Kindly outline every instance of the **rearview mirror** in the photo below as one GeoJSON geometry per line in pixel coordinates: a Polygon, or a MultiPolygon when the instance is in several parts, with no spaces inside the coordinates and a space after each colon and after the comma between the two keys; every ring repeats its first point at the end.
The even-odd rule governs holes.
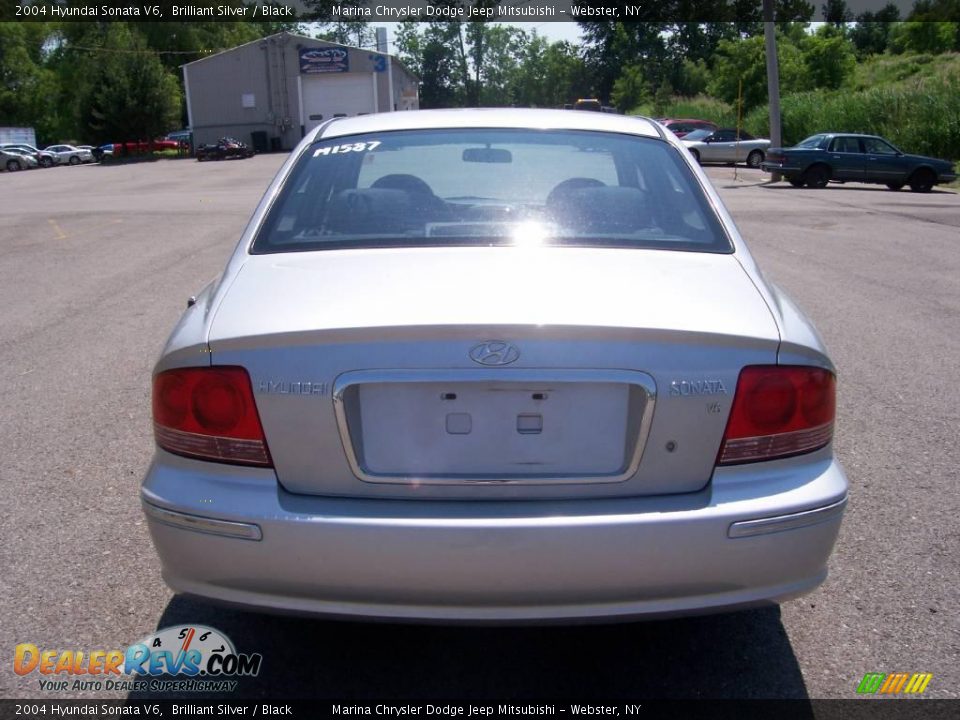
{"type": "Polygon", "coordinates": [[[463,151],[462,158],[463,162],[486,163],[512,163],[512,154],[509,150],[488,148],[468,148],[463,151]]]}

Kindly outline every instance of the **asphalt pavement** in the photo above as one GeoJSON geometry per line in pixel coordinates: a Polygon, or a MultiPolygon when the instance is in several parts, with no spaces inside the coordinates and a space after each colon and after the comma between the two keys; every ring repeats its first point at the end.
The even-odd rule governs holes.
{"type": "Polygon", "coordinates": [[[561,628],[459,628],[332,622],[240,612],[173,596],[165,585],[139,508],[138,486],[153,449],[149,404],[150,369],[187,299],[220,271],[282,155],[219,163],[174,160],[127,166],[83,166],[0,174],[0,602],[0,697],[126,697],[126,691],[42,693],[36,672],[21,678],[12,671],[14,646],[28,641],[43,649],[119,650],[160,628],[179,623],[206,623],[227,632],[239,650],[264,654],[263,672],[240,683],[236,696],[378,698],[718,697],[851,698],[865,672],[933,672],[927,697],[960,698],[960,372],[960,196],[946,190],[922,195],[851,183],[818,191],[768,184],[758,171],[713,168],[709,172],[768,277],[785,289],[817,324],[839,369],[838,452],[852,483],[850,504],[826,584],[810,595],[775,608],[706,617],[622,625],[561,628]]]}

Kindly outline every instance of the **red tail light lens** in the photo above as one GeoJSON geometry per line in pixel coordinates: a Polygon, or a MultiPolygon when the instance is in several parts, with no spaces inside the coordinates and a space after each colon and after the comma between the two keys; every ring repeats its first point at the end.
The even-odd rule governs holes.
{"type": "Polygon", "coordinates": [[[809,452],[824,446],[832,440],[835,412],[835,377],[830,371],[820,368],[800,366],[748,366],[741,370],[729,419],[717,462],[721,465],[761,461],[809,452]]]}
{"type": "Polygon", "coordinates": [[[156,442],[162,448],[175,454],[215,461],[268,467],[272,464],[253,396],[250,380],[245,369],[238,367],[206,367],[202,368],[180,368],[162,372],[156,375],[153,382],[153,413],[156,442]]]}

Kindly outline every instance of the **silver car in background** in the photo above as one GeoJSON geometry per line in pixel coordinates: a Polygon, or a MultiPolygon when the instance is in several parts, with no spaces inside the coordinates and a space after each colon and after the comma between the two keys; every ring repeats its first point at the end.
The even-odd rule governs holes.
{"type": "Polygon", "coordinates": [[[762,277],[717,193],[674,136],[650,121],[608,114],[537,110],[473,110],[388,113],[328,121],[306,137],[272,182],[220,278],[193,298],[155,366],[152,397],[157,451],[142,485],[142,502],[167,583],[177,592],[265,610],[337,616],[457,622],[560,622],[700,613],[779,601],[810,591],[824,580],[847,497],[847,482],[833,450],[835,371],[814,329],[790,300],[762,277]]]}
{"type": "Polygon", "coordinates": [[[44,151],[53,155],[56,164],[66,164],[75,165],[83,163],[89,163],[94,161],[94,156],[91,149],[80,148],[70,145],[53,145],[45,148],[44,151]]]}
{"type": "Polygon", "coordinates": [[[38,167],[38,163],[36,159],[25,150],[13,147],[2,147],[0,150],[0,170],[12,172],[28,169],[32,169],[38,167]]]}
{"type": "Polygon", "coordinates": [[[735,164],[744,163],[751,168],[759,168],[771,144],[769,139],[756,138],[744,131],[728,128],[722,128],[717,130],[696,130],[685,135],[681,141],[699,163],[728,163],[735,164]]]}

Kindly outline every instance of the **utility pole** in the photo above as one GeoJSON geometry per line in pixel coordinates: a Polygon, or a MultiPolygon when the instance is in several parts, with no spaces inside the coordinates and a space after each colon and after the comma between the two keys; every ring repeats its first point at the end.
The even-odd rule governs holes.
{"type": "MultiPolygon", "coordinates": [[[[769,120],[771,147],[782,147],[782,141],[779,86],[779,71],[774,19],[775,19],[774,0],[762,0],[762,10],[764,29],[768,94],[769,120]]],[[[772,173],[771,181],[776,182],[782,179],[780,173],[772,173]]]]}

